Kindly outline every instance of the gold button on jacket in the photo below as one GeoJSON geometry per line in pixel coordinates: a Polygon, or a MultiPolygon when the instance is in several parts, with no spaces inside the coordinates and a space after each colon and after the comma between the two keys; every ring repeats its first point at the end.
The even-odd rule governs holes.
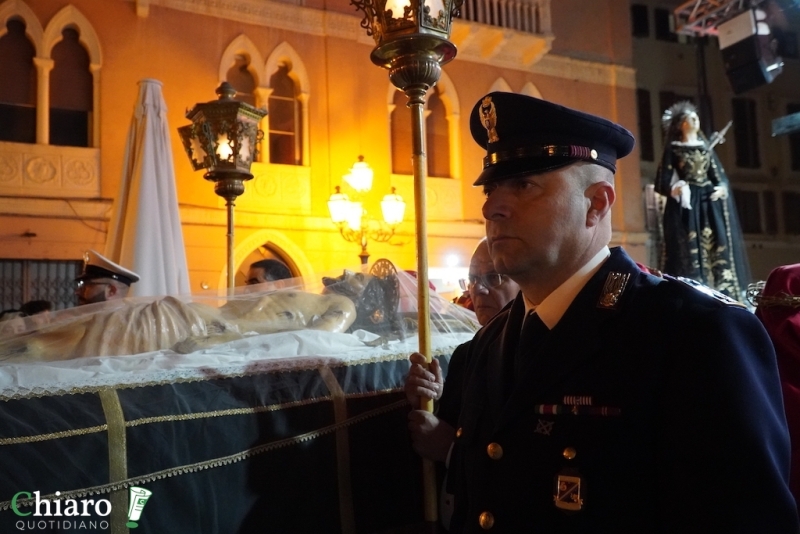
{"type": "Polygon", "coordinates": [[[456,432],[456,438],[460,438],[463,432],[463,428],[459,427],[456,432]]]}
{"type": "Polygon", "coordinates": [[[564,449],[562,453],[564,458],[568,460],[571,460],[575,458],[577,454],[577,451],[572,447],[568,447],[564,449]]]}
{"type": "Polygon", "coordinates": [[[485,530],[491,529],[494,525],[494,515],[490,512],[482,512],[479,517],[479,523],[481,527],[485,530]]]}
{"type": "Polygon", "coordinates": [[[490,458],[494,460],[500,460],[503,456],[503,450],[501,446],[497,443],[492,442],[487,447],[487,453],[490,458]]]}

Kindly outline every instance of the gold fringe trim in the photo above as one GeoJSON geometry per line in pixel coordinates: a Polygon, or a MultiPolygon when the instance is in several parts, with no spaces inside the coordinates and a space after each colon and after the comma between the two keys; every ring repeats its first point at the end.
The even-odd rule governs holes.
{"type": "MultiPolygon", "coordinates": [[[[264,371],[253,367],[251,371],[229,374],[223,374],[212,377],[193,377],[128,384],[123,383],[112,385],[77,387],[64,390],[59,390],[55,393],[47,392],[31,392],[23,394],[0,395],[0,401],[33,398],[54,397],[77,394],[94,393],[111,388],[116,389],[131,389],[169,384],[198,382],[213,379],[223,379],[248,376],[259,374],[270,374],[286,372],[299,372],[317,369],[323,367],[318,364],[303,366],[287,369],[279,369],[264,371]]],[[[330,368],[351,367],[392,361],[407,360],[408,352],[394,354],[351,362],[342,361],[323,365],[330,368]]],[[[447,348],[439,349],[433,352],[432,356],[435,357],[452,354],[455,346],[447,348]]]]}
{"type": "MultiPolygon", "coordinates": [[[[283,409],[323,402],[332,400],[331,396],[317,397],[317,398],[258,407],[233,409],[185,414],[158,416],[149,417],[125,421],[125,428],[149,424],[193,420],[207,418],[260,413],[275,411],[279,411],[283,409]]],[[[30,443],[101,432],[108,430],[108,425],[102,425],[72,430],[29,436],[25,436],[10,438],[0,438],[0,446],[30,443]]],[[[373,392],[356,393],[345,395],[346,399],[362,398],[395,393],[403,391],[402,386],[373,392]]]]}
{"type": "Polygon", "coordinates": [[[5,445],[11,445],[28,443],[45,441],[53,439],[57,439],[79,435],[84,435],[99,432],[107,431],[107,424],[79,429],[30,436],[26,436],[10,438],[0,438],[0,446],[5,445]]]}
{"type": "MultiPolygon", "coordinates": [[[[92,487],[60,492],[59,499],[65,500],[103,494],[126,489],[134,485],[144,484],[152,481],[214,468],[236,463],[259,454],[309,441],[336,431],[342,428],[354,425],[377,416],[396,410],[408,405],[408,401],[404,399],[388,405],[366,412],[342,422],[327,426],[317,430],[254,447],[238,453],[213,459],[168,469],[119,481],[92,487]]],[[[34,505],[36,498],[17,500],[17,507],[34,505]]],[[[12,505],[10,501],[0,501],[0,510],[6,510],[12,505]]],[[[39,497],[43,499],[54,499],[55,495],[51,494],[39,497]]]]}

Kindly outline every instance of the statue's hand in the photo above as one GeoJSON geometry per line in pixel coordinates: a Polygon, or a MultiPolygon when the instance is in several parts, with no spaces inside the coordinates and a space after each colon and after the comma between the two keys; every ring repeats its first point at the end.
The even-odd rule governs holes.
{"type": "Polygon", "coordinates": [[[710,196],[710,201],[716,201],[720,199],[728,199],[728,191],[727,187],[723,186],[715,186],[713,192],[710,196]]]}
{"type": "Polygon", "coordinates": [[[684,180],[680,180],[672,186],[671,192],[671,196],[680,203],[682,208],[691,209],[691,191],[689,185],[684,180]]]}

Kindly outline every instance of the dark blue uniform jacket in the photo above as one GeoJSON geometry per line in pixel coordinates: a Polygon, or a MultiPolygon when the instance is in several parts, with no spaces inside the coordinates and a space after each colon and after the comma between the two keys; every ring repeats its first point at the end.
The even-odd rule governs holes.
{"type": "Polygon", "coordinates": [[[537,340],[520,339],[525,306],[521,295],[474,337],[465,353],[458,433],[450,461],[449,488],[456,496],[451,532],[554,533],[797,534],[797,509],[788,488],[789,445],[773,346],[757,318],[746,309],[726,304],[679,281],[642,272],[623,250],[616,249],[575,299],[555,328],[537,340]],[[606,280],[619,280],[629,275],[616,300],[606,280]]]}

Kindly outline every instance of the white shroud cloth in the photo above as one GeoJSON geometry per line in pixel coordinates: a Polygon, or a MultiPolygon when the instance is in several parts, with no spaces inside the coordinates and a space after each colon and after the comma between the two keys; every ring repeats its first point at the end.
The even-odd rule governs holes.
{"type": "Polygon", "coordinates": [[[105,256],[141,275],[140,281],[132,285],[130,296],[184,295],[190,292],[188,271],[177,198],[173,160],[167,117],[167,107],[161,91],[162,82],[152,79],[144,79],[139,82],[139,92],[128,137],[121,187],[116,200],[106,246],[105,256]]]}

